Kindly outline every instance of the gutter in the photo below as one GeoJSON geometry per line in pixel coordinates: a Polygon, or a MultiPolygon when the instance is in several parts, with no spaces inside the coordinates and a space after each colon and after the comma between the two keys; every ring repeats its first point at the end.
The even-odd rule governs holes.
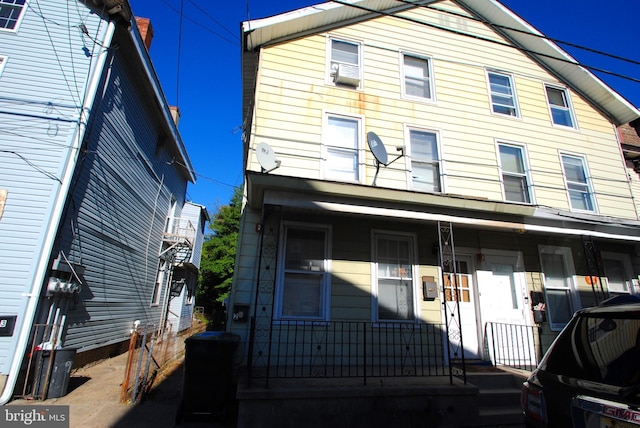
{"type": "MultiPolygon", "coordinates": [[[[30,293],[22,296],[28,298],[22,327],[20,331],[8,377],[0,398],[0,405],[6,404],[12,396],[22,363],[22,357],[25,353],[46,273],[48,269],[49,260],[56,237],[63,210],[66,203],[71,182],[74,174],[81,145],[84,139],[91,111],[103,72],[106,59],[109,54],[109,50],[105,48],[99,54],[88,81],[83,102],[78,120],[78,125],[72,138],[71,143],[61,179],[62,184],[59,188],[51,211],[51,215],[44,239],[30,293]]],[[[114,21],[109,21],[102,46],[110,46],[116,27],[114,21]]]]}

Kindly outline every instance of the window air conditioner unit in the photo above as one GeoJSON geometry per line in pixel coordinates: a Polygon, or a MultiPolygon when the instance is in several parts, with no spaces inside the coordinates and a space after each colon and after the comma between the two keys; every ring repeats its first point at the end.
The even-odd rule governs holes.
{"type": "Polygon", "coordinates": [[[360,76],[359,67],[355,65],[343,64],[338,64],[335,74],[334,81],[336,83],[348,85],[353,86],[358,86],[360,82],[360,76]]]}

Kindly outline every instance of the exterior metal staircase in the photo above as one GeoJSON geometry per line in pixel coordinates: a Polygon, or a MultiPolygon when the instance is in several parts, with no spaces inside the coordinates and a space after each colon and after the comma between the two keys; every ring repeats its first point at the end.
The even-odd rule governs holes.
{"type": "Polygon", "coordinates": [[[167,219],[167,225],[163,234],[163,245],[160,254],[161,259],[170,261],[176,264],[189,262],[191,256],[195,239],[196,232],[192,223],[187,219],[171,217],[167,219]]]}

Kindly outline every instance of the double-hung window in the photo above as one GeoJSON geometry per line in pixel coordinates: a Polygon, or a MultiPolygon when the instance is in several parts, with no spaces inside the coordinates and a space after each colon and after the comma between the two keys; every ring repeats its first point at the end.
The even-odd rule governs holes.
{"type": "Polygon", "coordinates": [[[513,202],[532,203],[531,181],[523,147],[510,144],[498,143],[500,166],[502,178],[503,192],[505,200],[513,202]]]}
{"type": "Polygon", "coordinates": [[[329,81],[337,84],[341,84],[358,87],[360,82],[362,70],[361,61],[361,45],[358,43],[330,38],[328,39],[329,73],[329,81]]]}
{"type": "Polygon", "coordinates": [[[0,29],[16,30],[19,22],[25,9],[26,0],[0,0],[0,29]]]}
{"type": "Polygon", "coordinates": [[[324,144],[323,163],[324,178],[339,181],[358,181],[360,176],[361,120],[360,118],[351,117],[333,114],[326,114],[325,131],[323,137],[324,144]]]}
{"type": "Polygon", "coordinates": [[[415,317],[413,259],[414,249],[413,237],[408,235],[398,235],[382,233],[375,233],[374,237],[375,287],[376,288],[374,309],[375,309],[374,319],[378,321],[390,321],[413,320],[415,317]]]}
{"type": "Polygon", "coordinates": [[[552,330],[560,330],[571,318],[575,310],[580,309],[575,306],[573,296],[575,292],[574,279],[574,270],[571,249],[567,247],[539,246],[539,252],[541,264],[541,268],[544,276],[544,282],[547,312],[552,330]]]}
{"type": "Polygon", "coordinates": [[[596,211],[592,186],[586,165],[586,160],[582,156],[578,156],[566,154],[560,154],[562,162],[566,187],[571,209],[583,211],[596,211]]]}
{"type": "Polygon", "coordinates": [[[519,115],[513,79],[511,75],[494,72],[488,72],[488,81],[489,81],[492,110],[495,113],[509,116],[518,117],[519,115]]]}
{"type": "Polygon", "coordinates": [[[549,107],[553,124],[568,127],[575,128],[575,121],[569,97],[568,91],[564,88],[549,86],[545,86],[549,107]]]}
{"type": "Polygon", "coordinates": [[[413,128],[407,128],[410,153],[410,163],[411,185],[413,190],[431,192],[442,192],[441,177],[441,163],[439,154],[438,139],[437,133],[413,128]]]}
{"type": "Polygon", "coordinates": [[[403,93],[405,97],[416,98],[422,100],[433,100],[433,90],[430,64],[430,60],[427,58],[404,54],[402,55],[403,61],[402,67],[403,79],[403,93]]]}
{"type": "Polygon", "coordinates": [[[328,312],[327,304],[330,276],[329,270],[330,246],[330,227],[321,226],[289,224],[284,227],[283,245],[280,264],[278,311],[279,317],[289,319],[326,319],[328,312]]]}

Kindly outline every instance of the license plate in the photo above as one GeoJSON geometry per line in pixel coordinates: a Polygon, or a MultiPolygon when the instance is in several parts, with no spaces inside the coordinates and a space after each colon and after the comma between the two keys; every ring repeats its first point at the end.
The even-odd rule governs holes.
{"type": "Polygon", "coordinates": [[[633,424],[628,422],[622,421],[617,420],[604,417],[600,417],[600,428],[638,428],[639,425],[633,424]]]}

